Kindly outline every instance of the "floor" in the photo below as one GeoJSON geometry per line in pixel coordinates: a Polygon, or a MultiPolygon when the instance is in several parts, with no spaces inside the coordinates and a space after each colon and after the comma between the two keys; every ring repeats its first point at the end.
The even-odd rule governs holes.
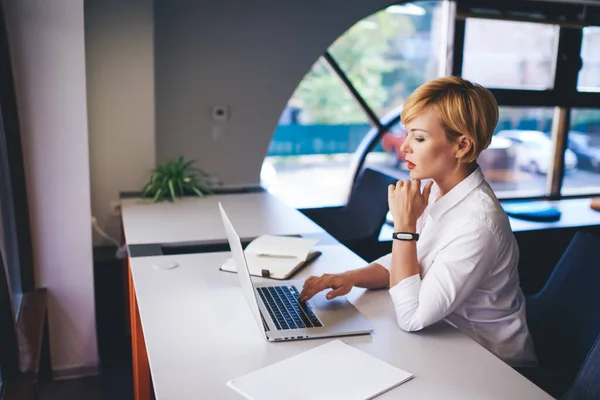
{"type": "Polygon", "coordinates": [[[105,368],[101,375],[95,377],[47,382],[39,384],[39,400],[102,400],[106,399],[115,400],[129,400],[133,398],[131,363],[129,360],[129,365],[125,362],[120,365],[113,365],[109,368],[105,368]]]}
{"type": "Polygon", "coordinates": [[[42,382],[38,385],[38,398],[42,400],[126,400],[133,399],[132,363],[130,343],[126,323],[127,319],[123,277],[123,265],[121,261],[115,259],[115,248],[94,248],[94,276],[97,332],[98,336],[98,350],[100,358],[101,372],[99,376],[77,379],[42,382]]]}

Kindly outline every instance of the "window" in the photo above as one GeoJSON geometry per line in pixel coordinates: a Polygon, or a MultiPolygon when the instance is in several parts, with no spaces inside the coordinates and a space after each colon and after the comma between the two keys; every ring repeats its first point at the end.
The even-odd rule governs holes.
{"type": "Polygon", "coordinates": [[[575,167],[569,168],[565,168],[565,172],[563,176],[563,194],[583,194],[596,193],[600,192],[600,109],[573,109],[571,112],[571,120],[570,129],[568,133],[567,148],[565,151],[565,164],[569,160],[574,160],[575,167]]]}
{"type": "Polygon", "coordinates": [[[501,105],[499,122],[490,146],[482,152],[478,161],[484,174],[499,198],[538,197],[600,193],[600,173],[595,170],[595,157],[600,147],[600,108],[572,110],[571,132],[564,159],[564,170],[551,173],[564,173],[563,187],[550,175],[555,146],[551,134],[555,105],[563,107],[596,107],[600,94],[574,92],[576,74],[578,91],[600,92],[600,53],[595,51],[600,45],[600,26],[584,27],[580,50],[577,28],[562,28],[543,19],[569,22],[570,15],[567,9],[554,10],[560,18],[539,13],[523,15],[507,6],[484,10],[448,2],[424,1],[392,5],[358,22],[333,42],[300,83],[282,114],[261,173],[261,184],[293,206],[301,208],[341,205],[346,201],[351,177],[356,172],[348,169],[361,164],[386,171],[400,179],[407,179],[409,175],[399,148],[404,138],[403,126],[398,123],[379,136],[378,131],[390,121],[396,121],[406,99],[420,84],[446,74],[449,58],[463,62],[458,68],[462,76],[490,89],[501,105]],[[584,66],[578,71],[558,61],[559,39],[566,64],[580,53],[584,66]],[[456,27],[456,44],[449,32],[456,27]],[[454,47],[463,51],[451,52],[454,47]],[[565,84],[554,86],[555,81],[565,84]],[[512,17],[520,21],[503,19],[512,17]]]}
{"type": "Polygon", "coordinates": [[[407,133],[403,124],[399,121],[395,125],[391,126],[389,130],[383,134],[379,143],[371,152],[367,154],[365,161],[365,166],[373,168],[381,171],[400,180],[404,180],[409,179],[409,171],[406,166],[404,158],[404,153],[400,152],[400,147],[404,141],[407,133]]]}
{"type": "Polygon", "coordinates": [[[420,2],[415,4],[393,5],[360,21],[332,44],[328,50],[365,100],[377,114],[381,116],[402,105],[405,100],[418,86],[427,81],[439,76],[441,48],[440,40],[443,16],[441,2],[420,2]]]}
{"type": "Polygon", "coordinates": [[[558,41],[558,26],[537,23],[493,20],[485,19],[469,18],[466,22],[462,76],[490,88],[541,90],[552,89],[554,81],[556,52],[558,41]]]}
{"type": "Polygon", "coordinates": [[[553,108],[505,107],[500,107],[499,121],[490,146],[479,156],[479,163],[486,178],[496,193],[500,198],[546,195],[547,175],[552,162],[553,148],[550,133],[553,115],[553,108]]]}
{"type": "Polygon", "coordinates": [[[600,27],[587,27],[583,29],[583,35],[581,51],[581,56],[583,63],[581,70],[579,71],[577,87],[578,91],[600,91],[600,51],[597,50],[600,49],[600,27]]]}
{"type": "Polygon", "coordinates": [[[341,204],[345,202],[349,176],[348,168],[352,154],[371,126],[365,113],[343,84],[339,77],[330,69],[324,59],[320,58],[300,83],[282,114],[268,151],[261,173],[261,184],[289,204],[299,208],[306,207],[341,204]]]}
{"type": "MultiPolygon", "coordinates": [[[[261,185],[292,206],[300,208],[345,204],[351,176],[350,166],[356,149],[368,132],[375,127],[377,122],[398,108],[417,86],[437,76],[443,66],[440,62],[441,49],[446,50],[446,42],[441,40],[443,25],[439,23],[443,18],[441,2],[431,1],[390,6],[358,22],[336,40],[327,50],[327,57],[321,57],[305,76],[293,94],[281,116],[261,172],[261,185]],[[351,92],[333,67],[335,63],[364,102],[364,106],[351,92]]],[[[379,146],[375,152],[382,157],[387,156],[379,146]]]]}

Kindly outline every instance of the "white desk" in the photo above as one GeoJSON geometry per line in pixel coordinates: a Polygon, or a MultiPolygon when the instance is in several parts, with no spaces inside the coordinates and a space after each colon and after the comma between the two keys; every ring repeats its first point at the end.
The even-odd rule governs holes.
{"type": "MultiPolygon", "coordinates": [[[[247,305],[235,274],[218,271],[219,266],[229,257],[229,253],[205,253],[170,256],[134,258],[130,260],[132,273],[156,397],[161,400],[210,399],[241,399],[240,395],[226,387],[226,381],[322,344],[331,339],[310,340],[291,342],[269,343],[262,336],[247,305]],[[180,266],[171,270],[158,270],[153,267],[154,263],[166,264],[176,261],[180,266]]],[[[391,300],[386,290],[366,291],[356,288],[347,296],[371,322],[375,329],[372,335],[346,337],[341,340],[416,375],[414,379],[383,395],[381,399],[551,399],[548,395],[476,343],[450,326],[442,323],[418,333],[403,333],[396,325],[391,300]]],[[[320,248],[324,254],[297,276],[304,279],[311,274],[340,271],[364,266],[365,262],[342,245],[327,245],[320,248]]]]}
{"type": "MultiPolygon", "coordinates": [[[[565,199],[558,201],[542,201],[557,208],[562,213],[561,217],[558,221],[546,222],[527,221],[509,216],[509,221],[513,232],[525,232],[545,230],[556,229],[600,226],[600,212],[594,210],[590,208],[590,198],[580,198],[576,199],[565,199]]],[[[392,242],[393,227],[385,222],[380,232],[379,239],[380,242],[392,242]]]]}
{"type": "Polygon", "coordinates": [[[221,202],[237,230],[241,238],[253,238],[263,234],[285,235],[319,233],[323,232],[322,228],[298,211],[286,205],[268,192],[259,193],[214,195],[203,198],[195,197],[186,197],[173,202],[153,203],[151,199],[121,199],[122,219],[125,238],[128,245],[157,243],[164,244],[171,243],[227,241],[218,209],[218,202],[221,202]]]}

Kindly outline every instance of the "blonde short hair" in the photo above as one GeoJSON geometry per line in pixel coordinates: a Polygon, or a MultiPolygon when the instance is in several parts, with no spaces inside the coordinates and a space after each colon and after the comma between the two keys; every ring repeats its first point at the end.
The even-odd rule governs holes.
{"type": "Polygon", "coordinates": [[[416,89],[405,102],[401,116],[402,123],[407,124],[427,107],[432,106],[437,110],[441,123],[446,133],[448,140],[452,142],[462,135],[469,137],[473,143],[471,150],[462,158],[462,162],[469,163],[475,161],[481,152],[489,146],[498,120],[498,105],[492,94],[482,86],[458,77],[451,76],[436,79],[425,83],[416,89]]]}

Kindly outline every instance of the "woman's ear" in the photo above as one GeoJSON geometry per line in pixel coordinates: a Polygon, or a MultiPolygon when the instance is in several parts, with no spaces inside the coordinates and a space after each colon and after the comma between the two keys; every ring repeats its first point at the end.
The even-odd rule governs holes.
{"type": "Polygon", "coordinates": [[[472,139],[465,135],[461,135],[458,139],[457,142],[456,157],[459,159],[463,159],[470,152],[474,145],[472,139]]]}

